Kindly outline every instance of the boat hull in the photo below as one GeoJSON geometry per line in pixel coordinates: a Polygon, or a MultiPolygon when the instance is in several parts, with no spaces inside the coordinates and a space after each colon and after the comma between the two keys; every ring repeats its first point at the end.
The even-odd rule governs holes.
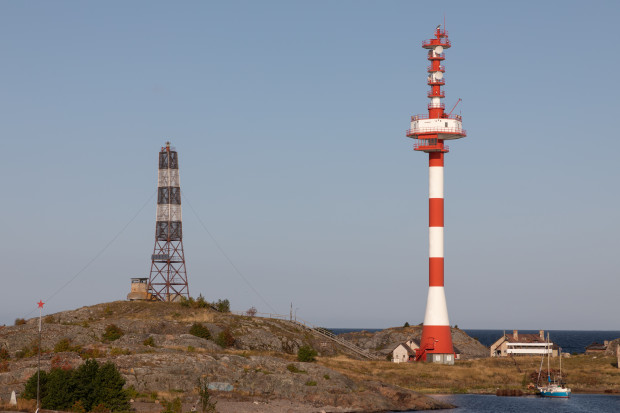
{"type": "Polygon", "coordinates": [[[555,398],[569,398],[571,394],[571,390],[567,388],[561,387],[555,387],[547,388],[549,387],[538,388],[540,397],[555,398]]]}

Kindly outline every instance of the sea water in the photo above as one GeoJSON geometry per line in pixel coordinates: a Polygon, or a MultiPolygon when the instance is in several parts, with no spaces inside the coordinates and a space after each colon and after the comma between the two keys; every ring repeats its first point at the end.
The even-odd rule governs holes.
{"type": "MultiPolygon", "coordinates": [[[[585,347],[595,342],[602,343],[606,340],[610,341],[615,339],[620,338],[620,331],[568,330],[545,330],[545,334],[549,333],[550,341],[561,347],[563,352],[572,353],[585,353],[585,347]]],[[[481,344],[489,347],[504,334],[504,330],[485,330],[463,329],[471,337],[477,338],[481,344]]],[[[538,334],[539,330],[518,330],[519,333],[531,333],[538,334]]],[[[506,334],[512,335],[513,330],[505,330],[506,334]]]]}
{"type": "MultiPolygon", "coordinates": [[[[545,334],[549,333],[551,341],[561,347],[563,352],[572,353],[585,353],[585,347],[595,342],[602,343],[606,340],[610,341],[615,339],[620,338],[620,331],[561,330],[545,330],[545,334]]],[[[512,330],[497,330],[463,329],[469,336],[477,339],[482,344],[488,347],[505,334],[512,334],[512,330]]],[[[338,328],[329,329],[336,334],[361,331],[364,329],[338,328]]],[[[539,330],[519,330],[519,333],[533,333],[538,334],[539,330]]],[[[381,331],[381,329],[365,329],[366,331],[373,332],[381,331]]]]}
{"type": "Polygon", "coordinates": [[[431,395],[435,399],[455,405],[456,409],[437,410],[433,411],[461,413],[553,413],[615,413],[620,412],[620,396],[612,395],[574,394],[569,399],[551,399],[534,396],[518,397],[500,397],[492,395],[466,395],[431,395]]]}

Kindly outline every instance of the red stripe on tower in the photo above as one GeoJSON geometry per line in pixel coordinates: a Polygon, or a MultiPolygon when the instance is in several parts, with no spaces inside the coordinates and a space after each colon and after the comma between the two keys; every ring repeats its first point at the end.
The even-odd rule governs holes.
{"type": "Polygon", "coordinates": [[[467,133],[462,128],[461,116],[444,113],[445,106],[442,100],[446,95],[441,88],[445,83],[444,77],[445,67],[440,63],[445,59],[444,50],[451,46],[447,32],[438,25],[434,38],[423,42],[423,48],[428,49],[428,60],[432,63],[428,68],[428,85],[432,87],[428,94],[430,101],[427,114],[411,116],[411,128],[407,132],[407,136],[416,139],[414,150],[429,153],[429,288],[421,342],[420,347],[416,352],[416,359],[453,365],[455,356],[453,347],[444,288],[444,154],[450,150],[443,140],[457,139],[465,137],[467,133]]]}

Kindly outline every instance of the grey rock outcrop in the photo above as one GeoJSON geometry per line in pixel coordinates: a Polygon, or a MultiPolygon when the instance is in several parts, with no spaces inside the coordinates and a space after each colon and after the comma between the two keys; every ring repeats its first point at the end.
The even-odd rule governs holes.
{"type": "MultiPolygon", "coordinates": [[[[294,361],[297,350],[304,345],[311,345],[323,355],[347,353],[332,342],[325,342],[301,327],[285,320],[264,319],[217,313],[209,309],[186,308],[177,304],[128,302],[116,302],[87,307],[48,316],[43,327],[42,348],[46,350],[42,356],[42,368],[49,371],[53,367],[74,368],[83,363],[83,357],[97,357],[101,362],[110,361],[116,364],[126,380],[126,385],[144,393],[156,392],[194,402],[197,398],[197,384],[200,377],[216,384],[214,392],[217,397],[233,400],[259,399],[270,400],[294,400],[318,407],[335,406],[353,411],[377,411],[427,409],[449,407],[410,390],[373,381],[351,378],[339,372],[315,363],[301,363],[294,361]],[[196,321],[207,328],[214,339],[222,331],[228,331],[234,339],[234,347],[225,350],[213,341],[187,334],[190,328],[196,321]],[[112,323],[125,333],[122,337],[110,342],[102,339],[106,329],[112,323]],[[55,353],[51,351],[63,339],[69,339],[70,351],[55,353]]],[[[0,331],[0,343],[12,355],[4,371],[0,373],[0,398],[14,390],[23,391],[27,379],[36,372],[37,359],[32,350],[38,337],[37,320],[32,318],[25,325],[4,327],[0,331]]]]}
{"type": "MultiPolygon", "coordinates": [[[[364,331],[341,334],[340,336],[365,349],[387,356],[400,344],[410,339],[418,340],[419,341],[422,335],[422,326],[411,326],[409,327],[402,327],[390,328],[376,332],[372,332],[364,331]]],[[[457,328],[452,328],[452,337],[454,346],[460,351],[462,359],[482,358],[490,356],[488,348],[469,336],[463,331],[457,328]]]]}

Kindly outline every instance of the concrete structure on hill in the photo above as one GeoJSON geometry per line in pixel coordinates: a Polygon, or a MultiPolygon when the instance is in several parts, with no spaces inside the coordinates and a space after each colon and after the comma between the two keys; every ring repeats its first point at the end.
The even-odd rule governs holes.
{"type": "Polygon", "coordinates": [[[392,361],[395,363],[407,362],[415,360],[416,351],[419,347],[419,341],[411,339],[407,340],[409,341],[399,344],[392,352],[392,361]]]}
{"type": "Polygon", "coordinates": [[[589,345],[585,348],[585,354],[604,354],[606,351],[609,344],[609,340],[605,340],[603,344],[596,342],[593,343],[589,345]]]}
{"type": "Polygon", "coordinates": [[[559,353],[558,348],[552,342],[548,342],[545,338],[544,330],[540,330],[538,334],[519,334],[517,330],[513,330],[513,335],[505,334],[490,346],[490,357],[497,357],[520,356],[551,354],[552,357],[556,357],[559,353]]]}
{"type": "Polygon", "coordinates": [[[127,296],[127,300],[131,301],[140,300],[153,300],[152,292],[148,289],[148,278],[131,278],[131,288],[130,292],[127,296]]]}

